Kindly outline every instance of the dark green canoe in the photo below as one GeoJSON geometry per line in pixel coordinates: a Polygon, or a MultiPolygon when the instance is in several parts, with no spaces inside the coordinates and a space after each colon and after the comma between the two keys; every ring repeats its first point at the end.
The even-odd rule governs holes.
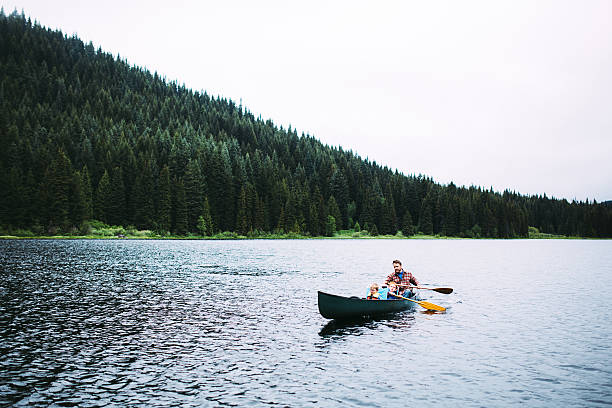
{"type": "Polygon", "coordinates": [[[324,293],[318,290],[318,307],[322,316],[329,319],[345,319],[354,318],[362,316],[372,316],[396,312],[415,308],[416,303],[406,300],[368,300],[356,297],[346,297],[324,293]]]}

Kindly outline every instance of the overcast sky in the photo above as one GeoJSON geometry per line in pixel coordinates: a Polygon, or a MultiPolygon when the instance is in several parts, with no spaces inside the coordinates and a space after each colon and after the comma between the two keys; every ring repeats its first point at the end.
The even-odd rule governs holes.
{"type": "Polygon", "coordinates": [[[44,26],[72,34],[136,65],[197,90],[239,101],[255,115],[315,136],[325,144],[339,146],[406,174],[424,174],[441,183],[514,190],[523,194],[545,194],[559,198],[612,200],[612,2],[608,1],[334,1],[149,1],[0,0],[6,15],[16,9],[44,26]]]}

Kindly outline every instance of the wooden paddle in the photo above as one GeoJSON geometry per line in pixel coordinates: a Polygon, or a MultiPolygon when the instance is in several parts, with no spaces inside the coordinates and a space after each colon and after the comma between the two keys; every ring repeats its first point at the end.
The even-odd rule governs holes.
{"type": "Polygon", "coordinates": [[[388,293],[388,296],[389,295],[413,302],[418,304],[426,309],[431,310],[440,311],[444,311],[447,309],[443,307],[429,302],[423,301],[418,301],[411,299],[398,295],[396,295],[392,293],[388,293]]]}
{"type": "Polygon", "coordinates": [[[438,292],[438,293],[449,294],[453,292],[453,288],[430,288],[415,286],[401,285],[397,284],[397,286],[411,288],[423,289],[428,290],[432,290],[438,292]]]}

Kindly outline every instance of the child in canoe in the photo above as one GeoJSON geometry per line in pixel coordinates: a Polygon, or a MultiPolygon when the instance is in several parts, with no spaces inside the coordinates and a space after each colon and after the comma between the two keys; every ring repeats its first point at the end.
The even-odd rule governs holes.
{"type": "Polygon", "coordinates": [[[398,287],[396,283],[392,281],[388,284],[388,288],[389,290],[387,295],[387,299],[390,300],[396,300],[400,298],[395,296],[393,296],[398,294],[398,287]]]}
{"type": "Polygon", "coordinates": [[[378,291],[379,289],[379,287],[377,283],[373,283],[370,287],[370,291],[367,297],[365,297],[369,300],[378,300],[380,299],[380,295],[378,291]]]}

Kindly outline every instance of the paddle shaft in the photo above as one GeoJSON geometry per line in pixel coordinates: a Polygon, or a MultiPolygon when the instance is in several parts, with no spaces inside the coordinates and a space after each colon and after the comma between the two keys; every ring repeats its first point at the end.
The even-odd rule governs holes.
{"type": "Polygon", "coordinates": [[[448,294],[452,293],[454,289],[450,288],[429,288],[417,286],[413,286],[397,284],[397,286],[403,287],[410,288],[422,289],[435,291],[439,293],[448,294]]]}
{"type": "Polygon", "coordinates": [[[447,309],[443,307],[429,302],[422,301],[418,301],[411,299],[398,295],[391,293],[389,293],[389,295],[413,302],[418,304],[428,310],[444,311],[447,309]]]}

